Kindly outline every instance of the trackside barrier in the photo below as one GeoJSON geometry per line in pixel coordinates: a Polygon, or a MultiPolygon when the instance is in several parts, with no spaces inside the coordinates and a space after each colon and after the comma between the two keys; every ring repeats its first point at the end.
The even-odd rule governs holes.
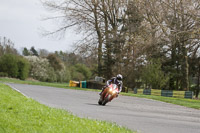
{"type": "Polygon", "coordinates": [[[167,90],[162,90],[161,92],[161,96],[168,97],[173,97],[173,91],[167,90]]]}
{"type": "Polygon", "coordinates": [[[180,91],[164,90],[148,89],[140,89],[134,88],[134,94],[139,94],[150,95],[161,96],[168,97],[183,98],[187,98],[192,99],[194,94],[192,91],[180,91]]]}
{"type": "Polygon", "coordinates": [[[191,91],[185,91],[185,95],[184,98],[187,98],[192,99],[193,97],[193,92],[191,91]]]}
{"type": "Polygon", "coordinates": [[[87,82],[85,81],[80,81],[80,88],[87,88],[87,82]]]}
{"type": "Polygon", "coordinates": [[[87,88],[92,89],[96,89],[101,90],[104,85],[105,87],[105,83],[97,82],[99,81],[90,80],[88,81],[87,82],[87,88]]]}
{"type": "Polygon", "coordinates": [[[74,87],[87,88],[87,82],[85,81],[76,81],[70,80],[69,85],[70,87],[74,87]]]}
{"type": "Polygon", "coordinates": [[[78,81],[74,81],[70,80],[69,85],[71,87],[79,87],[79,83],[80,84],[78,81]]]}
{"type": "Polygon", "coordinates": [[[151,95],[151,89],[144,89],[143,92],[143,94],[147,95],[151,95]]]}

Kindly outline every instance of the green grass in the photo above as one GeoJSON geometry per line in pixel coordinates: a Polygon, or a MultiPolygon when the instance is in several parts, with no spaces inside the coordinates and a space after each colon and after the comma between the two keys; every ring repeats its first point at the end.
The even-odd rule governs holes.
{"type": "Polygon", "coordinates": [[[122,95],[131,96],[143,98],[152,99],[165,102],[174,104],[183,106],[196,109],[200,109],[200,100],[191,99],[179,98],[165,97],[161,96],[145,95],[136,94],[128,93],[121,93],[122,95]]]}
{"type": "Polygon", "coordinates": [[[0,133],[75,133],[73,132],[80,133],[104,133],[102,132],[109,133],[128,133],[133,131],[127,129],[123,127],[117,126],[116,124],[103,121],[91,120],[84,118],[80,118],[71,114],[64,110],[52,108],[48,107],[22,95],[4,84],[0,83],[0,133]]]}
{"type": "Polygon", "coordinates": [[[90,89],[83,88],[77,87],[69,87],[69,83],[54,83],[44,82],[29,80],[22,80],[11,78],[4,78],[0,77],[0,82],[7,83],[15,83],[24,84],[35,85],[46,86],[55,87],[69,89],[83,90],[98,91],[100,90],[90,89]]]}
{"type": "Polygon", "coordinates": [[[66,88],[70,85],[67,83],[53,83],[43,82],[31,80],[22,80],[11,78],[0,78],[1,83],[2,82],[13,83],[26,84],[35,85],[50,86],[55,87],[66,88]]]}

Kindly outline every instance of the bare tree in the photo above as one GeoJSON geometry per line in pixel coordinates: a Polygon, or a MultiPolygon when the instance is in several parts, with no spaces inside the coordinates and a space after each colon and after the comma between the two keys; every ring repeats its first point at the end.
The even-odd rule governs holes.
{"type": "MultiPolygon", "coordinates": [[[[160,37],[165,44],[164,47],[168,49],[168,53],[171,57],[171,65],[173,69],[173,66],[179,76],[178,77],[176,76],[176,87],[178,90],[179,82],[182,89],[188,90],[189,86],[188,85],[188,57],[192,51],[193,50],[197,48],[199,44],[199,27],[200,29],[199,20],[199,14],[200,10],[199,6],[199,1],[193,0],[185,0],[187,1],[179,0],[155,0],[149,1],[147,0],[143,2],[143,4],[146,8],[146,20],[151,24],[153,28],[151,29],[156,29],[153,35],[156,36],[156,35],[160,36],[160,37]]],[[[172,79],[172,85],[174,81],[172,79]]],[[[152,42],[155,43],[157,42],[152,42]]]]}
{"type": "Polygon", "coordinates": [[[61,20],[61,27],[60,27],[56,30],[52,32],[49,32],[48,35],[58,33],[64,34],[68,28],[72,27],[76,27],[77,31],[82,33],[84,34],[84,38],[78,42],[77,46],[80,50],[80,45],[83,51],[83,46],[87,46],[84,48],[93,47],[97,47],[95,46],[91,46],[97,44],[98,50],[98,64],[99,76],[101,75],[102,65],[102,55],[103,35],[101,27],[101,22],[100,24],[102,17],[99,12],[99,1],[97,0],[63,0],[59,3],[54,1],[48,1],[48,0],[43,2],[44,6],[53,10],[60,12],[61,16],[53,17],[49,18],[52,19],[57,19],[61,20]],[[86,44],[87,42],[87,45],[83,45],[81,44],[86,44]],[[93,41],[96,40],[98,41],[93,41]],[[96,42],[98,43],[93,43],[96,42]]]}
{"type": "Polygon", "coordinates": [[[47,57],[49,55],[49,51],[45,49],[39,49],[38,54],[39,52],[39,57],[47,57]]]}
{"type": "Polygon", "coordinates": [[[58,29],[48,33],[49,35],[59,33],[63,36],[67,29],[74,26],[78,32],[84,34],[84,38],[77,43],[76,48],[81,55],[87,57],[93,57],[97,58],[98,68],[98,75],[108,78],[114,74],[121,73],[129,80],[130,84],[131,84],[137,74],[139,80],[141,67],[153,58],[161,58],[162,68],[165,72],[165,74],[170,74],[170,88],[175,89],[183,89],[188,90],[189,86],[188,82],[189,72],[188,60],[199,51],[200,30],[200,4],[199,0],[142,0],[144,1],[136,0],[63,0],[59,1],[51,0],[44,0],[43,4],[49,9],[59,12],[60,16],[54,16],[48,19],[55,19],[58,23],[58,29]]]}
{"type": "Polygon", "coordinates": [[[9,39],[8,39],[5,37],[0,37],[0,56],[4,55],[5,54],[13,54],[18,55],[17,51],[14,47],[14,43],[9,39]]]}
{"type": "Polygon", "coordinates": [[[116,40],[118,36],[117,35],[119,31],[121,24],[118,20],[122,18],[125,13],[123,10],[126,6],[127,3],[122,0],[111,0],[113,1],[105,0],[101,0],[103,1],[97,0],[64,0],[60,2],[49,1],[45,1],[43,2],[44,6],[50,8],[48,9],[54,10],[60,12],[61,16],[53,17],[49,19],[61,19],[61,27],[60,27],[56,30],[52,32],[49,32],[48,35],[59,33],[64,34],[65,30],[69,28],[73,26],[74,26],[81,32],[85,34],[85,37],[81,42],[79,46],[83,47],[85,45],[81,45],[87,43],[85,46],[89,47],[91,43],[89,42],[95,42],[94,39],[97,40],[98,58],[98,69],[99,75],[103,75],[102,74],[103,59],[102,61],[103,53],[103,47],[105,47],[106,54],[103,54],[107,57],[106,58],[105,62],[107,62],[106,67],[106,72],[104,73],[111,72],[112,74],[112,58],[111,56],[113,44],[114,40],[116,40]]]}

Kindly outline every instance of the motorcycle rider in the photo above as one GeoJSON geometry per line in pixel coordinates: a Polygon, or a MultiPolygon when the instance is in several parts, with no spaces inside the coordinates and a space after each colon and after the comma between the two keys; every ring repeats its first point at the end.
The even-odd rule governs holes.
{"type": "Polygon", "coordinates": [[[105,89],[107,87],[111,84],[116,84],[117,85],[119,90],[118,94],[122,91],[123,81],[122,83],[123,76],[120,74],[119,73],[116,77],[112,77],[111,79],[107,81],[107,85],[103,87],[101,92],[99,94],[100,96],[105,89]]]}

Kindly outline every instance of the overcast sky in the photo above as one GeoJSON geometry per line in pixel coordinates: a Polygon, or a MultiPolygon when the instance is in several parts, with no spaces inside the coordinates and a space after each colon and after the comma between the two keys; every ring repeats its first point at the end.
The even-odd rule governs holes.
{"type": "Polygon", "coordinates": [[[41,49],[45,49],[51,52],[63,50],[61,51],[70,51],[72,48],[73,43],[77,41],[78,39],[78,35],[77,35],[71,30],[66,33],[66,37],[60,40],[57,39],[52,37],[47,38],[42,36],[42,29],[46,29],[51,28],[56,26],[56,24],[52,22],[42,21],[42,19],[46,16],[50,14],[50,13],[43,8],[39,0],[0,0],[0,36],[3,37],[9,38],[15,45],[14,47],[20,50],[24,47],[26,47],[29,49],[33,46],[34,46],[36,50],[41,49]]]}

